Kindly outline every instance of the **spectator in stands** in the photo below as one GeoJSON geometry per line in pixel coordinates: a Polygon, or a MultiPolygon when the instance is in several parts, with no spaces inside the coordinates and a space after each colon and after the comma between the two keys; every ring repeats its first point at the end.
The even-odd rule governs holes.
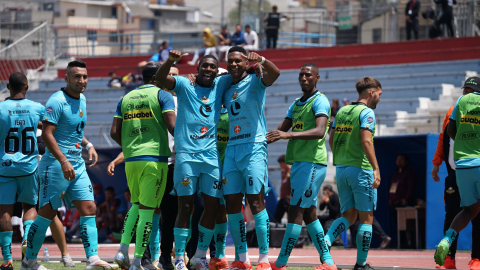
{"type": "Polygon", "coordinates": [[[203,34],[203,43],[204,47],[196,51],[192,60],[187,63],[190,65],[196,65],[196,63],[200,55],[200,54],[205,53],[205,55],[209,55],[210,54],[218,58],[216,51],[217,41],[215,37],[212,33],[210,29],[208,27],[204,29],[203,34]]]}
{"type": "Polygon", "coordinates": [[[109,232],[114,231],[119,232],[121,227],[121,222],[117,222],[117,210],[120,206],[121,202],[120,199],[116,198],[115,190],[111,185],[105,189],[105,201],[98,207],[97,216],[97,227],[99,228],[103,227],[107,227],[109,232]]]}
{"type": "Polygon", "coordinates": [[[281,14],[277,12],[278,9],[276,5],[272,5],[272,12],[267,15],[264,19],[264,22],[268,23],[267,24],[266,34],[267,42],[267,48],[276,48],[280,23],[281,18],[286,18],[287,20],[291,19],[287,16],[281,14]]]}
{"type": "Polygon", "coordinates": [[[258,44],[259,42],[257,33],[253,30],[252,31],[250,25],[246,25],[245,28],[244,38],[246,45],[244,45],[244,47],[247,51],[250,50],[258,50],[258,44]]]}
{"type": "Polygon", "coordinates": [[[241,25],[237,24],[235,33],[232,35],[231,40],[232,41],[231,44],[233,46],[241,46],[245,45],[244,32],[242,29],[241,25]]]}
{"type": "MultiPolygon", "coordinates": [[[[159,47],[158,45],[158,52],[153,55],[152,56],[151,58],[146,61],[143,61],[138,64],[139,69],[141,70],[147,63],[152,61],[162,63],[168,59],[168,55],[170,50],[172,50],[172,46],[171,48],[165,40],[159,47]]],[[[140,73],[142,72],[137,72],[140,73]]]]}
{"type": "Polygon", "coordinates": [[[275,222],[280,223],[285,213],[287,212],[290,205],[291,190],[290,181],[290,173],[291,165],[286,164],[285,159],[286,155],[281,155],[277,160],[281,168],[281,180],[280,199],[277,204],[274,216],[275,222]]]}
{"type": "Polygon", "coordinates": [[[137,77],[135,74],[131,73],[128,74],[128,75],[124,77],[125,87],[125,95],[131,91],[139,87],[142,83],[137,77]]]}
{"type": "Polygon", "coordinates": [[[413,29],[415,39],[418,40],[419,34],[419,25],[418,16],[420,8],[420,0],[409,0],[407,4],[405,9],[406,23],[407,41],[411,39],[411,32],[413,29]]]}
{"type": "Polygon", "coordinates": [[[417,178],[415,171],[408,166],[409,162],[409,157],[405,154],[399,154],[396,161],[397,169],[392,177],[391,184],[389,191],[389,205],[393,207],[399,207],[414,206],[416,202],[415,195],[416,188],[417,178]]]}
{"type": "Polygon", "coordinates": [[[231,34],[228,32],[227,25],[222,25],[222,27],[221,31],[218,35],[218,45],[217,50],[219,58],[218,60],[220,61],[220,60],[222,53],[225,53],[225,61],[227,61],[228,53],[227,54],[228,51],[231,47],[231,34]]]}
{"type": "Polygon", "coordinates": [[[122,79],[116,75],[117,74],[113,71],[112,70],[109,74],[110,79],[108,83],[108,87],[119,87],[126,86],[122,83],[122,79]]]}
{"type": "Polygon", "coordinates": [[[128,211],[131,207],[132,206],[131,199],[131,193],[128,187],[124,192],[124,196],[126,201],[128,202],[127,207],[128,208],[127,211],[128,213],[128,211]]]}
{"type": "Polygon", "coordinates": [[[104,193],[102,184],[98,183],[93,186],[94,200],[97,206],[97,207],[102,204],[105,200],[105,193],[104,193]]]}
{"type": "Polygon", "coordinates": [[[343,106],[346,106],[350,104],[350,102],[348,98],[344,98],[343,101],[343,106]]]}
{"type": "Polygon", "coordinates": [[[329,228],[333,221],[341,216],[340,209],[340,205],[339,198],[338,194],[334,192],[331,185],[325,185],[323,189],[323,194],[320,200],[320,204],[319,209],[322,210],[326,209],[326,213],[318,216],[318,218],[324,230],[324,231],[328,231],[329,228]]]}
{"type": "Polygon", "coordinates": [[[437,4],[441,4],[441,10],[437,12],[435,20],[435,26],[437,29],[441,29],[440,26],[444,23],[447,27],[449,37],[454,37],[456,33],[455,33],[453,25],[453,4],[456,4],[456,0],[435,0],[433,1],[437,4]]]}

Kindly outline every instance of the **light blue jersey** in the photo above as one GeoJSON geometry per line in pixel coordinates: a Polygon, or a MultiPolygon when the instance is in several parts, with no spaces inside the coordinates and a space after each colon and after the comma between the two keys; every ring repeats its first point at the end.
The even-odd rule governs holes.
{"type": "Polygon", "coordinates": [[[38,154],[36,134],[38,123],[42,120],[45,110],[44,106],[39,103],[26,99],[21,99],[17,100],[7,100],[0,103],[0,176],[7,177],[16,177],[29,175],[35,172],[38,163],[36,157],[38,154]]]}
{"type": "MultiPolygon", "coordinates": [[[[82,150],[81,144],[87,120],[86,103],[86,99],[84,95],[80,93],[80,98],[74,98],[62,90],[60,90],[52,95],[47,102],[45,115],[43,121],[57,126],[53,134],[60,149],[70,162],[84,162],[81,156],[82,150]]],[[[55,159],[54,155],[47,149],[42,159],[55,159]]]]}
{"type": "Polygon", "coordinates": [[[201,87],[200,85],[195,86],[186,78],[178,76],[174,76],[176,82],[173,90],[177,96],[177,115],[174,136],[176,152],[193,153],[216,150],[216,123],[218,123],[222,102],[222,93],[231,85],[232,79],[230,75],[216,77],[210,88],[201,87]]]}
{"type": "Polygon", "coordinates": [[[225,92],[223,98],[224,103],[228,110],[229,114],[229,138],[228,146],[246,143],[262,143],[266,142],[266,136],[267,126],[264,112],[265,106],[265,101],[266,87],[262,82],[261,78],[257,78],[255,74],[251,74],[246,76],[243,80],[232,86],[227,90],[225,92]]]}

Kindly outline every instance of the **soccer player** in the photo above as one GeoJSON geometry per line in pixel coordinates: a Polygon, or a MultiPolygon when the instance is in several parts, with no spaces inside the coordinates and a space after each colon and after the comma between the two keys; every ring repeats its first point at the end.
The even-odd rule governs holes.
{"type": "Polygon", "coordinates": [[[334,221],[326,234],[325,239],[329,246],[340,234],[356,221],[358,214],[360,223],[356,236],[357,250],[357,257],[354,270],[369,270],[374,269],[366,261],[371,242],[373,217],[373,211],[376,207],[377,189],[381,181],[379,168],[375,154],[373,139],[375,131],[375,116],[373,111],[379,102],[382,91],[381,83],[370,77],[365,77],[355,83],[359,97],[357,101],[343,107],[338,112],[332,126],[333,131],[329,139],[329,143],[333,153],[333,164],[336,168],[336,177],[341,209],[342,216],[334,221]]]}
{"type": "Polygon", "coordinates": [[[208,264],[206,257],[206,253],[214,233],[216,217],[220,206],[220,199],[222,195],[221,166],[218,152],[216,148],[216,127],[220,114],[223,90],[228,88],[232,81],[230,76],[223,76],[217,77],[218,69],[218,61],[214,56],[206,55],[201,59],[197,68],[198,73],[195,87],[187,78],[176,76],[167,76],[171,66],[175,61],[180,60],[188,54],[183,54],[179,51],[174,50],[169,53],[169,58],[158,71],[156,78],[158,83],[175,92],[177,96],[178,108],[177,114],[178,118],[174,136],[176,156],[174,178],[174,188],[178,197],[178,212],[174,230],[175,246],[175,269],[180,270],[186,270],[184,259],[185,248],[189,230],[191,213],[193,208],[195,192],[201,192],[205,208],[198,226],[199,231],[198,244],[195,255],[190,261],[190,265],[196,269],[208,269],[208,264]]]}
{"type": "Polygon", "coordinates": [[[37,170],[38,164],[36,157],[38,153],[36,134],[37,128],[44,114],[45,110],[44,106],[39,103],[34,102],[25,98],[26,93],[28,89],[28,81],[25,75],[19,72],[15,72],[9,76],[9,80],[7,87],[10,91],[10,95],[9,99],[1,103],[0,116],[0,191],[0,244],[2,251],[3,259],[3,263],[0,267],[3,270],[13,270],[11,246],[13,231],[11,220],[13,212],[13,207],[16,195],[18,195],[17,201],[22,203],[22,207],[24,211],[23,219],[24,231],[23,242],[27,239],[28,232],[37,214],[35,206],[38,199],[38,174],[37,170]]]}
{"type": "Polygon", "coordinates": [[[228,221],[232,237],[239,256],[239,260],[234,261],[230,269],[252,269],[248,254],[245,235],[246,235],[244,219],[241,211],[244,193],[248,201],[254,218],[260,254],[257,266],[257,270],[267,270],[271,269],[268,259],[269,243],[269,221],[264,202],[264,193],[268,183],[267,167],[268,161],[268,155],[266,147],[266,121],[264,112],[266,88],[274,83],[280,74],[280,70],[270,61],[254,52],[247,53],[243,47],[236,46],[229,49],[227,68],[233,79],[233,83],[223,96],[223,100],[229,114],[229,139],[226,151],[223,171],[224,195],[228,216],[228,221]],[[266,72],[259,78],[252,74],[249,75],[246,71],[249,62],[254,62],[258,65],[262,65],[266,72]]]}
{"type": "MultiPolygon", "coordinates": [[[[142,72],[145,84],[130,92],[119,101],[111,129],[111,136],[122,148],[126,163],[125,168],[128,185],[131,192],[132,207],[129,211],[125,220],[120,247],[115,257],[115,261],[122,268],[128,267],[132,270],[143,269],[141,265],[141,259],[149,241],[152,230],[152,223],[155,209],[159,209],[165,188],[168,167],[166,162],[171,154],[168,143],[168,132],[173,133],[176,120],[172,95],[151,84],[159,67],[158,63],[147,63],[142,72]],[[128,255],[128,248],[135,230],[136,226],[136,241],[134,259],[131,265],[128,255]]],[[[159,220],[154,221],[158,224],[159,220]]]]}
{"type": "Polygon", "coordinates": [[[43,129],[42,138],[47,148],[46,152],[39,164],[40,188],[40,195],[39,212],[29,231],[27,249],[21,270],[40,269],[46,269],[37,263],[37,256],[45,237],[45,232],[57,213],[57,209],[61,206],[62,198],[66,199],[67,203],[75,205],[80,214],[80,231],[87,259],[87,269],[112,269],[111,265],[99,259],[98,252],[98,240],[95,220],[96,206],[94,202],[92,186],[85,167],[85,163],[81,156],[82,146],[87,148],[90,160],[95,159],[90,167],[94,166],[98,160],[98,156],[93,146],[83,135],[84,128],[87,120],[85,91],[88,80],[86,65],[83,61],[77,60],[68,63],[65,77],[66,87],[55,93],[48,100],[46,106],[46,112],[43,118],[43,129]]]}
{"type": "Polygon", "coordinates": [[[444,237],[438,245],[434,258],[436,263],[441,266],[444,265],[445,259],[449,251],[450,246],[457,237],[458,233],[466,227],[470,221],[478,215],[480,207],[480,139],[479,135],[480,129],[480,78],[476,77],[472,77],[467,79],[464,85],[474,90],[475,92],[463,95],[458,99],[452,111],[447,129],[448,135],[455,141],[454,146],[454,162],[455,160],[457,183],[461,200],[460,206],[464,209],[458,213],[446,232],[444,237]]]}
{"type": "Polygon", "coordinates": [[[330,112],[330,104],[326,96],[318,91],[316,85],[320,78],[317,65],[310,63],[306,63],[301,68],[298,79],[303,93],[302,97],[295,100],[288,110],[286,117],[277,129],[267,133],[267,142],[271,143],[281,139],[289,139],[284,163],[291,165],[291,193],[290,206],[288,212],[288,222],[280,253],[276,262],[271,264],[273,270],[281,269],[285,270],[290,255],[301,232],[303,220],[307,224],[307,228],[323,263],[315,269],[337,269],[333,261],[324,239],[324,231],[317,217],[317,195],[326,176],[327,166],[327,152],[325,146],[325,137],[328,131],[330,112]],[[292,132],[287,132],[291,128],[292,132]]]}

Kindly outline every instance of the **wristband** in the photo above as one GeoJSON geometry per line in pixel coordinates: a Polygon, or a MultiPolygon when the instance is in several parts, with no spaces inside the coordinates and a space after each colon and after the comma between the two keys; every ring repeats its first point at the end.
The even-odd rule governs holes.
{"type": "Polygon", "coordinates": [[[254,70],[255,69],[258,63],[257,61],[253,66],[254,70]]]}
{"type": "Polygon", "coordinates": [[[88,150],[92,147],[93,147],[93,144],[92,143],[88,143],[85,148],[88,150]]]}
{"type": "Polygon", "coordinates": [[[67,159],[63,161],[59,164],[63,165],[64,163],[68,162],[68,159],[67,159]]]}
{"type": "Polygon", "coordinates": [[[266,59],[262,56],[262,58],[261,62],[258,62],[262,65],[263,65],[266,59]]]}

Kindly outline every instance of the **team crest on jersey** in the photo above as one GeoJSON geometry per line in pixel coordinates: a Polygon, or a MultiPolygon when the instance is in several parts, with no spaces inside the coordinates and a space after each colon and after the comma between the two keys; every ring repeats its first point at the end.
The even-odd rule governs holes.
{"type": "Polygon", "coordinates": [[[80,117],[83,117],[84,113],[82,109],[79,109],[79,113],[78,113],[80,117]]]}
{"type": "Polygon", "coordinates": [[[208,103],[210,100],[207,98],[209,97],[203,96],[201,100],[203,101],[201,102],[208,103]]]}
{"type": "Polygon", "coordinates": [[[232,96],[232,99],[236,99],[238,97],[238,93],[236,92],[234,92],[232,96]]]}
{"type": "Polygon", "coordinates": [[[16,106],[17,108],[21,108],[21,107],[20,103],[17,103],[16,106]]]}
{"type": "Polygon", "coordinates": [[[47,113],[51,113],[53,110],[53,108],[51,107],[47,107],[46,111],[47,113]]]}
{"type": "Polygon", "coordinates": [[[184,178],[181,182],[182,185],[186,186],[190,184],[191,182],[188,178],[184,178]]]}
{"type": "Polygon", "coordinates": [[[65,197],[66,192],[64,191],[58,196],[62,199],[65,197]]]}
{"type": "Polygon", "coordinates": [[[445,191],[449,194],[451,194],[455,192],[455,191],[452,187],[448,187],[450,188],[445,191]]]}
{"type": "Polygon", "coordinates": [[[222,177],[222,183],[225,185],[228,181],[229,180],[225,177],[222,177]]]}

